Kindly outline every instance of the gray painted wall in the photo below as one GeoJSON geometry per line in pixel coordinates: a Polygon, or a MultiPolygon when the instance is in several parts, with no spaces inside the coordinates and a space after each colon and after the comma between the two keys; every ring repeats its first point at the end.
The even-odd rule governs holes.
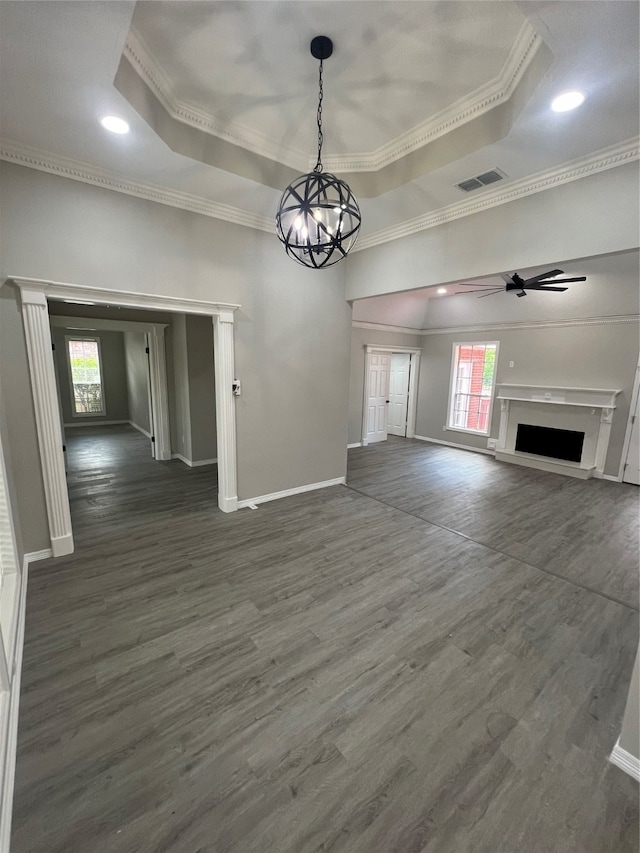
{"type": "Polygon", "coordinates": [[[209,317],[190,315],[186,316],[186,335],[189,405],[191,432],[191,458],[194,463],[217,458],[216,414],[215,407],[215,384],[213,350],[213,324],[209,317]]]}
{"type": "MultiPolygon", "coordinates": [[[[420,371],[416,433],[423,436],[486,449],[488,437],[442,429],[447,422],[447,416],[453,342],[470,341],[500,341],[496,382],[617,389],[621,389],[613,422],[605,473],[614,476],[618,474],[638,357],[638,329],[635,323],[510,330],[488,330],[484,332],[456,332],[423,336],[423,353],[420,371]],[[509,368],[509,361],[514,361],[514,368],[509,368]]],[[[500,414],[498,406],[494,405],[490,437],[497,438],[500,414]]]]}
{"type": "Polygon", "coordinates": [[[640,647],[635,661],[630,688],[619,741],[620,746],[636,758],[640,759],[640,647]]]}
{"type": "Polygon", "coordinates": [[[151,433],[150,412],[150,404],[148,382],[149,373],[148,358],[146,351],[146,335],[142,332],[125,332],[123,336],[124,340],[124,345],[127,391],[129,414],[129,420],[147,433],[151,433]]]}
{"type": "Polygon", "coordinates": [[[530,293],[524,298],[505,293],[480,298],[475,294],[429,299],[424,328],[445,328],[473,323],[478,325],[511,322],[537,322],[636,314],[640,311],[640,294],[638,286],[640,271],[638,250],[634,250],[613,255],[572,262],[560,262],[559,267],[567,272],[587,276],[587,281],[571,284],[566,292],[557,294],[530,293]]]}
{"type": "MultiPolygon", "coordinates": [[[[346,466],[350,309],[345,300],[345,265],[318,272],[304,269],[287,258],[275,236],[4,162],[0,166],[4,209],[12,213],[2,218],[3,273],[108,288],[116,281],[122,290],[240,304],[236,316],[236,374],[243,384],[243,396],[237,399],[238,497],[243,499],[345,476],[346,466]]],[[[14,464],[18,492],[43,495],[40,473],[31,477],[14,464]]],[[[40,536],[46,529],[44,513],[32,524],[40,536]]],[[[32,423],[29,453],[38,452],[32,423]]],[[[4,400],[13,408],[28,405],[24,401],[4,400]]],[[[24,383],[18,394],[29,397],[24,383]]],[[[13,440],[7,452],[14,454],[13,440]]]]}
{"type": "MultiPolygon", "coordinates": [[[[0,440],[4,462],[6,478],[6,485],[9,497],[9,509],[13,519],[15,536],[15,543],[18,556],[18,563],[21,567],[25,551],[23,544],[23,538],[20,520],[20,513],[18,505],[18,497],[11,462],[11,458],[9,454],[4,452],[4,447],[8,445],[9,440],[9,432],[5,415],[4,409],[0,404],[0,440]]],[[[0,372],[0,402],[2,399],[1,371],[0,372]]]]}
{"type": "Polygon", "coordinates": [[[128,399],[124,344],[124,337],[121,332],[103,331],[92,331],[85,333],[90,337],[99,339],[102,362],[102,375],[104,391],[105,415],[83,417],[74,415],[72,405],[69,368],[66,352],[66,335],[82,336],[83,332],[76,330],[68,330],[56,327],[51,329],[52,339],[55,345],[55,363],[64,422],[65,426],[86,425],[94,425],[104,421],[122,420],[128,421],[130,416],[128,399]]]}
{"type": "Polygon", "coordinates": [[[354,254],[348,259],[347,298],[354,299],[451,282],[508,271],[549,264],[551,268],[564,259],[584,258],[636,249],[639,245],[638,163],[630,163],[509,202],[354,254]]]}
{"type": "Polygon", "coordinates": [[[17,288],[6,284],[0,290],[0,391],[2,395],[0,401],[5,427],[2,438],[5,461],[13,476],[12,507],[16,527],[20,532],[19,547],[22,553],[44,550],[51,547],[49,535],[33,406],[31,394],[26,345],[17,288]]]}
{"type": "Polygon", "coordinates": [[[172,450],[188,460],[192,460],[191,425],[191,417],[189,401],[188,368],[187,335],[186,315],[182,314],[177,314],[172,316],[173,340],[173,368],[175,403],[175,418],[172,425],[172,450]]]}
{"type": "Polygon", "coordinates": [[[349,408],[348,444],[360,442],[362,438],[362,426],[364,395],[365,346],[371,344],[386,346],[422,347],[422,339],[419,335],[415,335],[358,328],[352,328],[351,341],[349,408]]]}

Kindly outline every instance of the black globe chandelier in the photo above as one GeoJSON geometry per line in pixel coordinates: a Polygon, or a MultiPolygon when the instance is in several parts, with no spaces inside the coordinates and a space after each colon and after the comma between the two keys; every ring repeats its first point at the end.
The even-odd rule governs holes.
{"type": "Polygon", "coordinates": [[[333,45],[331,39],[325,36],[317,36],[310,43],[311,54],[319,61],[319,97],[317,114],[318,142],[317,162],[312,172],[298,177],[285,190],[280,201],[276,217],[277,234],[288,255],[306,267],[318,269],[334,265],[344,258],[356,242],[361,222],[361,215],[357,201],[348,185],[333,174],[323,172],[321,159],[323,139],[322,126],[323,79],[323,61],[332,55],[333,45]]]}

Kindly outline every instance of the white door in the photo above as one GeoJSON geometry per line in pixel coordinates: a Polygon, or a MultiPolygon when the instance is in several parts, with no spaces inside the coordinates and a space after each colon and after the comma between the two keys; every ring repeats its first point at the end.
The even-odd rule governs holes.
{"type": "Polygon", "coordinates": [[[392,353],[390,359],[389,384],[389,402],[387,416],[387,430],[389,434],[406,437],[409,390],[410,358],[410,353],[392,353]]]}
{"type": "Polygon", "coordinates": [[[370,443],[385,441],[387,437],[387,409],[389,385],[389,368],[390,356],[386,354],[373,352],[368,355],[367,395],[366,442],[370,443]]]}
{"type": "Polygon", "coordinates": [[[636,406],[632,426],[629,448],[623,474],[623,481],[629,483],[640,485],[640,412],[639,408],[640,394],[638,394],[636,400],[636,406]]]}

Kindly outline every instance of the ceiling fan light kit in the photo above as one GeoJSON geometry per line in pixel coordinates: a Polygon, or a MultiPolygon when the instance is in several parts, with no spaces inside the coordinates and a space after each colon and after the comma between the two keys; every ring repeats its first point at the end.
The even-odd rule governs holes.
{"type": "Polygon", "coordinates": [[[306,267],[320,269],[334,265],[345,257],[356,242],[361,224],[361,216],[358,203],[348,184],[332,174],[323,172],[321,159],[323,139],[322,126],[323,79],[323,61],[333,54],[333,42],[326,36],[316,36],[310,43],[311,56],[319,60],[319,94],[317,115],[318,141],[317,162],[312,172],[299,176],[285,190],[281,198],[276,216],[277,235],[289,256],[306,267]]]}
{"type": "Polygon", "coordinates": [[[501,292],[516,292],[517,297],[527,296],[527,291],[550,292],[565,292],[569,288],[556,286],[562,284],[586,281],[586,276],[570,277],[559,279],[555,276],[564,275],[563,270],[555,269],[524,280],[516,271],[512,275],[502,274],[506,287],[498,287],[494,284],[461,283],[462,286],[467,286],[477,288],[470,291],[459,291],[466,293],[482,293],[482,298],[501,292]]]}

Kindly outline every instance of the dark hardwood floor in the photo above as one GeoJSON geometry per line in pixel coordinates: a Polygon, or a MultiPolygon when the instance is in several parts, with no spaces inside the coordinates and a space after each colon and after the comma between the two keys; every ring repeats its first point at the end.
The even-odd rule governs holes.
{"type": "Polygon", "coordinates": [[[493,457],[418,441],[389,437],[388,442],[350,451],[348,483],[352,488],[403,511],[456,532],[484,545],[638,609],[639,605],[639,550],[638,519],[640,504],[638,486],[594,479],[587,481],[495,461],[493,457]]]}
{"type": "Polygon", "coordinates": [[[639,631],[636,599],[637,490],[606,482],[585,483],[500,464],[477,455],[403,440],[350,452],[349,485],[301,495],[225,516],[216,507],[215,468],[188,469],[180,462],[154,463],[144,437],[126,428],[91,428],[69,435],[69,478],[77,551],[71,557],[32,565],[29,580],[12,840],[13,853],[161,853],[327,853],[627,853],[638,850],[637,784],[607,761],[619,731],[639,631]]]}

